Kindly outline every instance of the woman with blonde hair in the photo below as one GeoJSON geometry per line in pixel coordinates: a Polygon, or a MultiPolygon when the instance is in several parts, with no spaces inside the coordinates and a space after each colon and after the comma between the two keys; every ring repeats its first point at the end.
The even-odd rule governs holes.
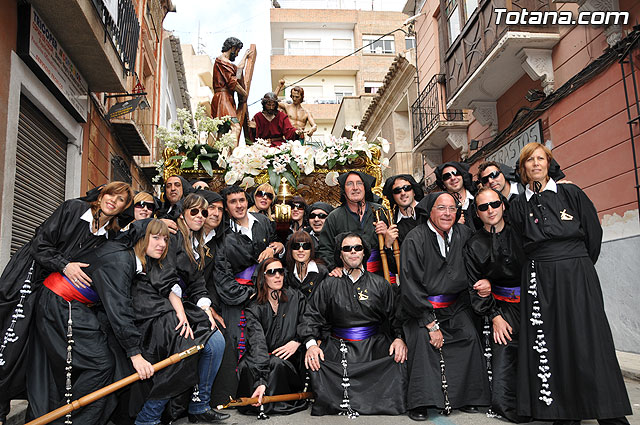
{"type": "Polygon", "coordinates": [[[140,220],[149,218],[153,217],[156,210],[156,204],[153,195],[147,192],[138,192],[135,196],[133,201],[134,213],[134,220],[140,220]]]}
{"type": "Polygon", "coordinates": [[[522,235],[526,260],[523,272],[521,299],[521,320],[519,353],[517,410],[519,415],[527,416],[560,424],[577,423],[584,419],[597,419],[600,424],[629,424],[625,416],[631,414],[631,407],[616,356],[612,336],[606,315],[600,283],[594,265],[600,253],[602,232],[596,209],[591,201],[580,188],[572,184],[558,184],[548,175],[553,156],[547,147],[538,143],[528,143],[521,151],[519,162],[519,173],[526,190],[512,201],[509,216],[517,233],[522,235]]]}
{"type": "Polygon", "coordinates": [[[275,232],[276,227],[275,218],[273,212],[273,207],[276,197],[274,188],[268,183],[263,183],[257,187],[253,193],[254,205],[250,207],[248,211],[250,212],[263,213],[270,221],[275,232]]]}
{"type": "MultiPolygon", "coordinates": [[[[29,374],[29,415],[38,416],[48,412],[70,397],[65,394],[84,395],[86,388],[95,388],[95,382],[108,384],[109,374],[98,375],[95,367],[72,355],[68,361],[68,349],[74,339],[79,350],[84,333],[73,326],[84,322],[83,317],[89,315],[86,305],[95,303],[99,297],[92,287],[91,263],[84,258],[96,252],[107,240],[107,236],[113,238],[119,233],[118,216],[132,203],[133,193],[129,184],[122,182],[112,182],[92,192],[91,201],[76,199],[65,201],[37,230],[32,240],[15,253],[0,278],[0,322],[2,347],[0,351],[0,382],[3,389],[0,402],[5,403],[15,395],[25,391],[25,371],[29,374]],[[32,341],[29,350],[39,361],[25,361],[27,351],[25,342],[32,341]],[[50,375],[58,378],[55,383],[46,381],[50,375]],[[74,378],[65,384],[65,376],[70,379],[72,372],[74,378]],[[29,335],[29,329],[34,329],[35,335],[29,335]],[[34,326],[30,326],[32,320],[36,320],[34,326]]],[[[83,423],[92,423],[105,412],[106,404],[99,403],[92,407],[81,410],[74,415],[83,423]]],[[[89,325],[80,328],[88,332],[89,325]]],[[[90,340],[94,335],[86,335],[90,340]]]]}

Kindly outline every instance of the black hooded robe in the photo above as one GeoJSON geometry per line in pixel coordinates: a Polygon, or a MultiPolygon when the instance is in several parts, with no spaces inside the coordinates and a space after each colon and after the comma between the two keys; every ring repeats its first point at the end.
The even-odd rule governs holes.
{"type": "MultiPolygon", "coordinates": [[[[27,372],[27,390],[29,402],[28,418],[35,418],[66,404],[65,387],[66,367],[71,366],[72,380],[71,399],[75,400],[134,372],[128,357],[141,353],[141,337],[133,322],[134,316],[129,287],[136,270],[132,252],[125,243],[117,240],[96,244],[98,237],[92,236],[95,240],[78,243],[85,247],[93,245],[93,249],[86,250],[73,260],[91,264],[83,270],[92,278],[91,289],[100,297],[96,303],[89,304],[76,300],[68,302],[48,287],[42,287],[38,304],[35,309],[34,334],[30,341],[29,356],[30,367],[27,372]],[[72,336],[71,365],[67,363],[67,337],[69,314],[72,321],[72,336]]],[[[73,412],[70,417],[75,423],[90,424],[106,424],[116,405],[116,397],[112,394],[73,412]]],[[[53,422],[63,424],[65,417],[53,422]]],[[[88,232],[89,223],[82,221],[88,232]]]]}
{"type": "MultiPolygon", "coordinates": [[[[408,388],[408,409],[423,407],[434,407],[443,408],[445,403],[441,382],[440,354],[430,343],[430,337],[426,326],[437,319],[444,338],[442,352],[444,357],[449,400],[452,408],[489,405],[490,395],[481,341],[472,321],[467,289],[468,285],[463,256],[463,248],[471,233],[469,227],[454,223],[449,253],[446,258],[442,256],[435,234],[425,222],[410,231],[401,248],[400,294],[403,312],[410,317],[403,323],[408,350],[409,383],[408,388]],[[444,296],[454,301],[451,305],[436,309],[426,297],[444,296]]],[[[428,217],[435,201],[444,192],[428,194],[417,207],[420,214],[428,217]]]]}
{"type": "Polygon", "coordinates": [[[518,414],[546,420],[612,419],[632,414],[631,407],[615,353],[614,344],[605,311],[601,287],[594,265],[600,253],[602,231],[595,207],[583,191],[573,184],[557,184],[557,193],[549,190],[534,194],[528,202],[525,194],[518,195],[511,203],[509,216],[517,232],[523,235],[524,249],[527,259],[523,272],[523,277],[518,378],[518,414]],[[539,368],[544,368],[542,380],[539,368]]]}
{"type": "Polygon", "coordinates": [[[509,224],[505,224],[503,231],[491,233],[481,228],[468,240],[464,250],[464,256],[469,286],[469,291],[472,308],[479,315],[489,318],[489,335],[491,351],[491,368],[492,372],[491,387],[491,405],[494,412],[513,422],[524,422],[529,420],[516,414],[517,365],[520,319],[520,284],[524,255],[520,238],[509,224]],[[493,339],[493,328],[491,320],[499,314],[512,328],[511,339],[506,345],[495,343],[493,339]],[[492,287],[492,294],[482,298],[472,286],[480,279],[488,279],[492,287]]]}
{"type": "Polygon", "coordinates": [[[342,406],[344,393],[341,342],[344,341],[346,349],[347,373],[349,381],[348,395],[351,408],[360,414],[369,415],[397,415],[405,412],[406,380],[406,365],[395,362],[393,356],[388,356],[392,338],[402,338],[402,328],[396,318],[394,288],[380,276],[365,271],[355,283],[346,275],[339,278],[328,277],[316,288],[308,302],[306,311],[298,330],[299,337],[306,343],[312,339],[320,340],[327,328],[378,327],[378,332],[369,337],[358,341],[341,340],[334,336],[326,338],[320,346],[325,358],[317,372],[310,371],[312,386],[316,396],[311,415],[337,414],[346,411],[342,406]],[[393,336],[387,335],[384,329],[391,329],[393,336]]]}
{"type": "MultiPolygon", "coordinates": [[[[238,365],[239,384],[238,397],[250,397],[259,385],[266,385],[265,395],[276,395],[293,393],[302,391],[304,387],[304,367],[303,360],[305,347],[301,345],[293,356],[285,360],[271,354],[276,349],[292,341],[299,341],[297,335],[297,326],[301,322],[306,306],[306,299],[298,290],[284,287],[283,291],[288,296],[288,302],[279,302],[277,314],[273,312],[271,305],[268,301],[261,304],[254,300],[245,310],[247,325],[247,350],[238,365]]],[[[265,413],[290,414],[306,409],[306,401],[299,401],[269,403],[264,406],[265,413]]],[[[244,413],[257,413],[258,409],[250,406],[239,409],[244,413]]]]}
{"type": "Polygon", "coordinates": [[[5,268],[0,279],[0,362],[0,399],[0,403],[8,405],[10,399],[25,397],[25,380],[27,349],[32,321],[44,278],[54,272],[61,272],[68,262],[77,261],[80,256],[96,248],[106,241],[105,236],[95,237],[90,230],[90,224],[80,218],[90,207],[90,203],[77,199],[65,201],[37,230],[34,238],[15,253],[5,268]],[[31,269],[32,273],[28,282],[26,281],[31,269]]]}

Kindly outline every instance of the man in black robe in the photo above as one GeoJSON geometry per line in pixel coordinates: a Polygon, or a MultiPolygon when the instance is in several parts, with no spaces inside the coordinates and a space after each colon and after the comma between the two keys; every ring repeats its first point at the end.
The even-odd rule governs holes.
{"type": "Polygon", "coordinates": [[[459,221],[460,224],[465,224],[473,230],[483,226],[475,213],[475,206],[473,193],[474,191],[472,177],[469,171],[469,164],[458,162],[448,162],[438,166],[435,171],[436,185],[445,191],[453,195],[456,201],[457,206],[463,211],[459,221]]]}
{"type": "Polygon", "coordinates": [[[491,372],[491,406],[494,412],[514,422],[525,422],[527,418],[516,415],[517,359],[520,321],[520,281],[524,256],[521,240],[513,229],[504,219],[506,200],[497,190],[484,186],[476,196],[478,216],[484,224],[468,241],[464,250],[465,263],[469,285],[469,290],[472,308],[478,315],[485,316],[492,325],[486,324],[485,345],[488,367],[491,372]]]}
{"type": "Polygon", "coordinates": [[[220,299],[220,313],[225,322],[230,339],[228,343],[232,344],[237,350],[237,360],[241,357],[245,349],[245,339],[244,330],[245,324],[244,307],[255,294],[253,278],[258,265],[263,260],[283,253],[284,247],[282,243],[276,241],[276,235],[269,220],[265,215],[258,213],[248,213],[248,195],[238,185],[225,188],[221,193],[226,212],[229,217],[228,226],[225,231],[220,249],[224,250],[224,255],[215,256],[215,282],[217,293],[220,299]]]}
{"type": "Polygon", "coordinates": [[[177,226],[171,224],[170,220],[175,222],[182,212],[182,201],[186,196],[194,191],[194,190],[187,180],[180,176],[176,175],[168,178],[165,184],[164,191],[164,202],[156,213],[156,218],[163,219],[173,233],[177,230],[177,226]]]}
{"type": "Polygon", "coordinates": [[[390,226],[385,239],[387,246],[390,246],[397,237],[400,246],[406,235],[417,225],[417,220],[415,208],[420,200],[425,196],[422,188],[410,174],[401,174],[390,177],[386,180],[383,190],[383,194],[388,200],[391,208],[393,221],[394,225],[390,226]]]}
{"type": "Polygon", "coordinates": [[[354,232],[360,235],[364,241],[371,249],[371,255],[365,260],[367,270],[382,275],[382,270],[379,247],[378,234],[385,234],[387,230],[387,225],[382,213],[379,222],[375,215],[375,211],[381,209],[381,205],[373,202],[373,194],[371,188],[375,181],[373,177],[357,171],[350,171],[339,176],[338,180],[341,192],[341,205],[331,212],[326,219],[320,238],[319,256],[324,260],[332,276],[340,277],[342,272],[335,262],[334,255],[335,240],[338,235],[345,232],[354,232]]]}
{"type": "Polygon", "coordinates": [[[307,208],[307,219],[309,226],[305,228],[312,237],[314,241],[315,250],[318,252],[320,242],[319,237],[328,216],[334,209],[334,207],[327,203],[323,202],[316,202],[307,208]]]}
{"type": "Polygon", "coordinates": [[[427,420],[427,407],[454,408],[470,412],[477,411],[477,406],[488,405],[490,396],[481,343],[470,315],[467,281],[463,259],[463,247],[472,233],[468,227],[456,223],[460,213],[453,195],[443,192],[428,194],[417,206],[420,222],[406,237],[401,248],[400,294],[403,311],[410,318],[403,324],[408,348],[409,383],[408,388],[408,406],[410,419],[427,420]],[[447,373],[442,373],[440,362],[442,357],[447,373]]]}
{"type": "Polygon", "coordinates": [[[400,414],[405,411],[406,370],[404,363],[407,353],[400,322],[396,319],[396,308],[393,286],[380,277],[365,270],[363,262],[369,255],[367,244],[360,235],[354,232],[340,234],[335,242],[334,263],[341,271],[341,277],[328,277],[316,288],[308,302],[306,311],[298,330],[299,337],[306,345],[305,366],[310,369],[313,388],[316,396],[311,415],[319,415],[339,413],[353,417],[360,413],[370,415],[382,414],[389,415],[400,414]],[[319,347],[317,341],[322,336],[326,328],[331,328],[331,334],[319,347]]]}
{"type": "Polygon", "coordinates": [[[508,200],[525,191],[524,188],[517,180],[514,169],[506,165],[492,161],[485,161],[478,166],[477,177],[483,187],[490,187],[503,195],[508,200]]]}

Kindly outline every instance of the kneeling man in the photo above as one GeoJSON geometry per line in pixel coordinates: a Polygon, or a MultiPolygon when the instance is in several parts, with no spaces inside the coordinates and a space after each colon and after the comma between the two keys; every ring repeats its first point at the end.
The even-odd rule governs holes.
{"type": "Polygon", "coordinates": [[[396,308],[393,287],[381,277],[367,271],[362,262],[370,255],[369,248],[357,233],[344,233],[337,236],[335,245],[334,260],[337,267],[342,267],[342,277],[328,277],[319,284],[309,301],[304,317],[298,328],[299,337],[306,343],[305,365],[311,372],[311,378],[316,398],[311,415],[340,414],[354,417],[359,414],[374,415],[395,415],[405,412],[406,370],[404,363],[407,357],[407,350],[403,338],[401,325],[396,318],[396,308]],[[318,340],[326,328],[331,328],[331,335],[319,344],[318,340]]]}

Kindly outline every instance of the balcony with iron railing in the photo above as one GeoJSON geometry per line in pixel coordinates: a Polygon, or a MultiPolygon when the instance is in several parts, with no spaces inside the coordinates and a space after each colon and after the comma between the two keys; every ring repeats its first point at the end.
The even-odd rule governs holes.
{"type": "Polygon", "coordinates": [[[414,153],[432,149],[440,149],[447,145],[451,132],[458,132],[465,131],[469,123],[462,109],[447,109],[446,104],[444,81],[445,77],[443,74],[435,74],[419,95],[411,107],[414,153]]]}
{"type": "Polygon", "coordinates": [[[31,4],[38,12],[89,85],[89,90],[93,92],[106,92],[121,93],[127,90],[126,77],[134,69],[140,32],[140,24],[137,17],[135,6],[132,0],[117,0],[117,2],[108,2],[104,0],[31,0],[31,4]]]}
{"type": "Polygon", "coordinates": [[[449,34],[443,34],[444,41],[449,46],[441,58],[446,76],[446,94],[449,108],[469,108],[474,101],[495,101],[523,76],[527,72],[534,80],[540,78],[544,89],[553,90],[553,72],[551,64],[551,49],[560,39],[558,28],[551,19],[538,25],[508,25],[503,13],[501,21],[497,23],[496,9],[501,8],[511,11],[547,12],[556,10],[554,0],[481,0],[466,21],[460,18],[464,24],[459,30],[450,17],[457,17],[466,2],[440,0],[442,11],[453,4],[457,6],[447,19],[447,13],[441,13],[441,27],[449,30],[449,34]],[[452,31],[456,39],[447,40],[452,31]]]}

